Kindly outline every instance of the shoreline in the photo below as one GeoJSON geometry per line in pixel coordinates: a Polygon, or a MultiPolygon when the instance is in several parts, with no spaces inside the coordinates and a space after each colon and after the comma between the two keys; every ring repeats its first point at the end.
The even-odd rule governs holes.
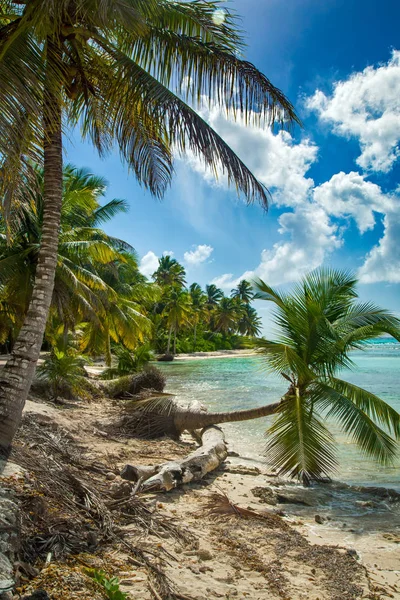
{"type": "Polygon", "coordinates": [[[236,350],[223,350],[204,352],[199,352],[185,353],[177,354],[171,362],[183,360],[196,360],[201,359],[224,358],[235,358],[257,356],[257,352],[254,350],[243,350],[240,349],[236,350]]]}
{"type": "MultiPolygon", "coordinates": [[[[155,514],[187,532],[193,540],[189,545],[166,533],[146,538],[147,548],[152,551],[164,550],[169,557],[166,573],[182,592],[195,600],[222,598],[237,600],[268,600],[272,598],[348,600],[366,598],[372,592],[371,583],[384,587],[387,595],[400,600],[398,548],[400,543],[400,532],[367,532],[358,530],[350,520],[323,512],[317,501],[310,515],[301,515],[289,504],[272,505],[252,492],[258,488],[279,491],[280,479],[259,468],[249,467],[241,457],[230,456],[220,468],[208,474],[203,481],[185,485],[167,493],[147,494],[143,497],[155,514]],[[262,518],[241,518],[233,513],[213,513],[224,493],[231,504],[259,513],[262,518]],[[315,515],[326,515],[317,520],[315,515]]],[[[108,426],[119,414],[119,406],[103,401],[79,404],[68,408],[58,408],[50,403],[28,401],[26,408],[30,423],[38,422],[42,428],[67,432],[77,444],[84,438],[86,459],[95,464],[106,464],[110,470],[120,471],[125,464],[140,465],[158,464],[186,456],[194,446],[186,437],[180,443],[164,438],[160,440],[117,439],[104,433],[108,426]]],[[[121,589],[133,598],[149,600],[153,597],[146,584],[146,572],[128,565],[126,561],[114,574],[121,579],[121,589]]],[[[142,537],[133,517],[131,524],[124,529],[133,544],[142,537]]],[[[126,485],[117,474],[113,478],[112,485],[126,485]]],[[[111,485],[103,476],[99,478],[102,489],[111,485]]],[[[305,489],[294,485],[296,495],[305,489]]],[[[117,551],[122,563],[123,549],[117,551]]],[[[64,600],[72,600],[75,596],[66,596],[64,600]]]]}

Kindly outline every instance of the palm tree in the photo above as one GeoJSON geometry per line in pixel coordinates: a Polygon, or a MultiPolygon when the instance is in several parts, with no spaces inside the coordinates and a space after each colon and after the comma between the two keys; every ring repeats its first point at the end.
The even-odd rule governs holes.
{"type": "Polygon", "coordinates": [[[210,284],[206,286],[207,306],[209,310],[213,309],[223,297],[223,293],[221,289],[217,288],[218,287],[214,284],[210,284]]]}
{"type": "Polygon", "coordinates": [[[207,314],[206,303],[207,298],[203,292],[199,284],[195,283],[192,283],[189,289],[191,300],[192,319],[194,328],[193,337],[193,351],[197,350],[196,349],[197,333],[197,329],[200,322],[207,314]]]}
{"type": "Polygon", "coordinates": [[[298,120],[290,103],[253,65],[238,58],[242,43],[233,16],[227,11],[224,23],[218,25],[213,18],[218,1],[168,2],[161,0],[59,0],[9,0],[0,3],[0,195],[7,215],[12,204],[19,201],[23,181],[30,180],[32,163],[44,164],[43,228],[30,306],[10,359],[2,371],[0,379],[0,448],[9,448],[19,423],[38,359],[52,297],[56,265],[62,201],[63,130],[68,126],[82,125],[82,136],[90,138],[101,155],[107,154],[117,142],[123,158],[134,171],[138,180],[156,196],[162,196],[173,175],[173,149],[181,153],[189,148],[216,172],[221,165],[228,178],[250,201],[257,198],[265,205],[267,201],[266,191],[238,157],[182,97],[197,107],[204,101],[217,102],[231,112],[259,122],[290,124],[298,120]]]}
{"type": "MultiPolygon", "coordinates": [[[[105,234],[98,226],[119,212],[128,210],[126,204],[123,200],[113,200],[100,207],[99,200],[104,194],[107,184],[106,179],[92,175],[88,171],[67,165],[64,170],[63,194],[57,262],[51,309],[64,324],[66,331],[79,321],[89,317],[97,321],[103,312],[99,298],[100,292],[108,292],[109,288],[98,273],[99,266],[115,261],[124,261],[128,250],[132,250],[126,243],[105,234]]],[[[15,307],[14,312],[13,334],[20,328],[27,312],[32,292],[42,234],[43,212],[43,171],[38,169],[35,172],[36,178],[33,187],[27,186],[24,191],[25,202],[13,212],[13,219],[7,237],[7,226],[4,220],[0,221],[1,236],[0,241],[0,306],[15,307]]],[[[2,332],[1,337],[7,334],[2,332]]]]}
{"type": "Polygon", "coordinates": [[[238,328],[238,323],[241,316],[241,312],[240,307],[236,301],[231,298],[223,297],[215,308],[213,315],[213,322],[216,331],[225,334],[234,333],[238,328]]]}
{"type": "Polygon", "coordinates": [[[241,315],[238,325],[238,330],[240,334],[252,337],[256,337],[260,335],[262,326],[262,320],[258,315],[256,310],[248,304],[244,304],[241,315]]]}
{"type": "Polygon", "coordinates": [[[260,351],[266,359],[268,368],[288,381],[290,385],[286,397],[277,410],[276,420],[268,431],[270,438],[267,447],[267,457],[280,472],[299,477],[305,484],[322,478],[336,468],[333,437],[325,420],[334,419],[364,453],[385,465],[392,462],[396,454],[396,443],[391,436],[400,438],[400,415],[379,397],[338,377],[340,371],[353,366],[350,351],[365,348],[365,342],[386,333],[400,340],[400,319],[371,303],[357,303],[356,279],[349,274],[333,270],[318,270],[307,275],[291,294],[279,292],[260,280],[256,284],[256,297],[275,304],[275,321],[281,334],[273,341],[263,339],[258,342],[260,351]]]}
{"type": "Polygon", "coordinates": [[[243,303],[248,304],[250,303],[254,296],[251,284],[245,280],[241,280],[236,288],[231,291],[231,297],[235,298],[239,298],[243,303]]]}
{"type": "Polygon", "coordinates": [[[161,286],[176,286],[183,287],[186,282],[186,273],[184,267],[179,264],[177,260],[172,258],[168,255],[160,257],[158,268],[153,275],[153,278],[156,283],[161,286]]]}
{"type": "Polygon", "coordinates": [[[189,322],[191,305],[190,296],[186,291],[182,291],[179,287],[171,287],[165,299],[165,305],[164,312],[166,319],[168,330],[167,354],[170,354],[171,336],[174,332],[173,354],[176,355],[176,339],[178,330],[184,325],[189,322]]]}

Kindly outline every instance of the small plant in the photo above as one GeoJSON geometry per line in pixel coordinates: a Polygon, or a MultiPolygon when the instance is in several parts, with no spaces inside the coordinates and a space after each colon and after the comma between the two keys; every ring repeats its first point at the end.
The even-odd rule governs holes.
{"type": "Polygon", "coordinates": [[[104,379],[112,379],[139,372],[143,370],[144,368],[154,357],[153,353],[148,344],[143,344],[133,351],[133,352],[122,346],[117,347],[114,352],[117,362],[116,366],[107,369],[103,372],[102,377],[104,379]]]}
{"type": "Polygon", "coordinates": [[[72,350],[60,350],[53,347],[49,355],[44,362],[37,370],[38,379],[42,380],[48,385],[51,399],[58,403],[60,397],[64,396],[69,397],[81,396],[86,396],[86,373],[84,367],[86,361],[83,357],[78,355],[72,350]]]}
{"type": "Polygon", "coordinates": [[[125,593],[120,590],[120,586],[118,578],[114,577],[109,577],[103,570],[93,569],[84,569],[85,574],[94,579],[104,590],[109,600],[129,600],[129,596],[125,593]]]}

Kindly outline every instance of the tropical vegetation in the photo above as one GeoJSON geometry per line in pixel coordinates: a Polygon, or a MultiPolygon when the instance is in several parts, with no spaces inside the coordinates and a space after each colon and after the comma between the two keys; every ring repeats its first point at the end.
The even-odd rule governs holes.
{"type": "MultiPolygon", "coordinates": [[[[237,347],[247,335],[257,335],[260,320],[249,303],[250,299],[242,300],[235,289],[231,298],[225,298],[220,289],[209,286],[215,301],[210,306],[208,296],[196,282],[185,288],[186,274],[184,267],[169,256],[160,257],[158,268],[150,282],[140,273],[136,253],[128,243],[109,235],[100,227],[119,213],[128,211],[126,201],[116,199],[103,203],[108,181],[85,170],[68,165],[64,168],[62,208],[55,280],[43,348],[51,354],[39,371],[42,380],[46,374],[55,381],[53,397],[57,399],[56,387],[65,389],[68,378],[66,371],[68,364],[71,370],[70,382],[78,381],[76,368],[77,354],[104,358],[107,368],[102,377],[113,378],[140,371],[153,357],[153,349],[160,353],[237,347]]],[[[10,227],[4,219],[0,219],[0,343],[6,352],[11,351],[28,310],[33,287],[43,224],[43,169],[35,168],[35,183],[25,188],[21,205],[13,207],[10,227]]]]}
{"type": "MultiPolygon", "coordinates": [[[[222,168],[230,182],[250,201],[258,198],[264,206],[267,201],[266,191],[238,157],[194,109],[205,103],[222,106],[235,117],[242,116],[248,122],[289,125],[297,120],[294,110],[283,94],[250,63],[239,58],[243,43],[234,15],[226,10],[223,19],[214,19],[220,4],[217,0],[199,0],[195,2],[155,0],[62,0],[0,0],[0,196],[8,227],[14,207],[23,203],[26,185],[34,185],[36,178],[35,164],[43,167],[43,223],[29,308],[14,344],[11,359],[2,370],[0,381],[0,448],[8,449],[18,426],[39,356],[52,299],[58,255],[63,185],[63,134],[70,127],[81,127],[82,137],[90,139],[100,154],[104,155],[117,145],[122,157],[142,184],[156,196],[162,196],[173,175],[173,154],[190,150],[216,172],[222,168]]],[[[112,331],[120,335],[113,314],[106,326],[101,343],[106,345],[112,331]]]]}
{"type": "Polygon", "coordinates": [[[351,369],[354,365],[350,351],[365,349],[365,343],[386,333],[400,341],[400,320],[394,315],[370,302],[358,302],[355,277],[345,272],[321,269],[308,274],[289,294],[273,288],[261,280],[256,283],[256,298],[272,303],[275,309],[274,316],[279,335],[275,340],[259,339],[257,343],[268,370],[277,374],[289,383],[288,391],[276,411],[276,416],[268,431],[267,458],[281,473],[300,478],[305,483],[327,477],[337,466],[334,439],[328,423],[334,420],[365,454],[384,465],[392,464],[398,450],[396,440],[400,440],[400,414],[376,395],[341,378],[344,369],[351,369]]]}

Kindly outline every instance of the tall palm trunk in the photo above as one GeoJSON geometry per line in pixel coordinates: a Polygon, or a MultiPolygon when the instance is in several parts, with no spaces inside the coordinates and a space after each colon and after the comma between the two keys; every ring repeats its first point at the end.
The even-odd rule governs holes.
{"type": "Polygon", "coordinates": [[[174,333],[174,337],[173,350],[173,354],[176,355],[176,345],[177,333],[177,329],[175,326],[174,333]]]}
{"type": "MultiPolygon", "coordinates": [[[[5,453],[9,449],[22,417],[22,413],[30,388],[40,353],[53,291],[56,266],[61,212],[63,176],[62,165],[62,134],[61,81],[56,87],[53,74],[51,83],[45,86],[44,109],[44,126],[45,130],[44,149],[44,205],[42,233],[34,286],[27,314],[14,346],[11,356],[0,375],[0,452],[5,453]]],[[[54,68],[53,61],[61,60],[59,48],[52,40],[47,43],[47,73],[50,74],[54,68]]]]}
{"type": "Polygon", "coordinates": [[[282,401],[276,403],[252,409],[228,412],[216,413],[199,412],[187,410],[178,410],[174,415],[174,425],[179,432],[186,430],[191,431],[213,425],[230,422],[235,422],[254,419],[274,414],[281,405],[282,401]]]}
{"type": "Polygon", "coordinates": [[[194,328],[194,339],[193,350],[196,351],[196,345],[197,329],[197,320],[196,320],[194,328]]]}
{"type": "Polygon", "coordinates": [[[171,353],[170,352],[171,337],[172,333],[172,325],[171,325],[169,330],[168,337],[167,350],[167,354],[171,353]]]}

